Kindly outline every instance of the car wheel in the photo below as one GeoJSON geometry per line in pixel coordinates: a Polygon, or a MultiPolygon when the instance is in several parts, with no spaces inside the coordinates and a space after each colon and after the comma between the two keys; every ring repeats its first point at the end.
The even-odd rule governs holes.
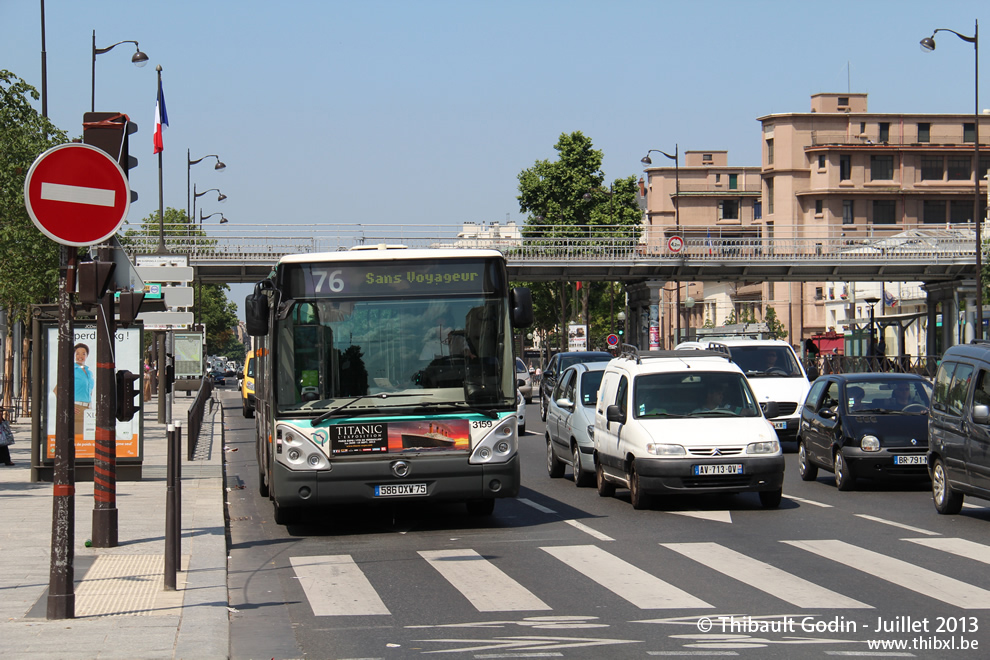
{"type": "Polygon", "coordinates": [[[834,467],[835,481],[837,489],[841,491],[849,491],[854,489],[855,485],[855,477],[850,473],[848,464],[845,460],[840,449],[835,452],[834,467]]]}
{"type": "Polygon", "coordinates": [[[582,469],[580,457],[580,447],[575,443],[573,447],[572,456],[573,463],[572,468],[575,486],[580,487],[584,487],[590,485],[591,475],[586,471],[582,469]]]}
{"type": "Polygon", "coordinates": [[[483,500],[471,500],[466,503],[468,514],[472,516],[488,516],[493,513],[495,505],[495,499],[485,499],[483,500]]]}
{"type": "Polygon", "coordinates": [[[774,491],[763,491],[759,492],[760,501],[763,508],[771,509],[778,508],[782,499],[782,489],[778,489],[774,491]]]}
{"type": "Polygon", "coordinates": [[[547,448],[547,467],[549,478],[559,478],[563,476],[564,472],[564,466],[555,455],[552,442],[548,434],[546,438],[547,448]]]}
{"type": "Polygon", "coordinates": [[[818,467],[810,463],[808,458],[805,444],[803,440],[800,440],[798,446],[798,468],[800,478],[804,481],[812,481],[816,480],[818,473],[818,467]]]}
{"type": "Polygon", "coordinates": [[[936,510],[941,514],[952,515],[960,513],[963,502],[963,495],[953,490],[948,482],[944,464],[941,458],[936,458],[932,470],[932,488],[933,500],[936,510]]]}
{"type": "Polygon", "coordinates": [[[604,474],[603,468],[600,464],[596,462],[596,471],[597,491],[600,497],[612,497],[615,492],[615,484],[607,481],[604,474]]]}
{"type": "Polygon", "coordinates": [[[650,500],[649,496],[643,492],[640,482],[640,478],[635,468],[634,464],[630,469],[629,480],[630,500],[632,505],[635,510],[640,510],[648,508],[650,500]]]}

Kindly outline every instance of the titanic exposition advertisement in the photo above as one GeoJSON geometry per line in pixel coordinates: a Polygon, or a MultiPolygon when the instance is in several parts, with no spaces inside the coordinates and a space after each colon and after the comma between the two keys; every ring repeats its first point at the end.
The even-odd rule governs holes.
{"type": "Polygon", "coordinates": [[[333,425],[325,429],[315,430],[313,438],[320,445],[330,442],[330,456],[379,453],[398,453],[404,451],[457,450],[465,451],[470,448],[469,421],[462,419],[447,419],[443,420],[413,420],[385,422],[370,421],[365,423],[353,423],[333,425]]]}

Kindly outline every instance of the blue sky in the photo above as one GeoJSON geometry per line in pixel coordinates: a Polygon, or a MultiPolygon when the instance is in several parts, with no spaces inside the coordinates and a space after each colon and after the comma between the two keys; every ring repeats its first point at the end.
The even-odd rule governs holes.
{"type": "MultiPolygon", "coordinates": [[[[90,106],[92,33],[99,49],[123,40],[137,40],[151,62],[140,70],[129,62],[134,46],[125,43],[96,58],[96,110],[123,111],[141,126],[131,150],[141,162],[130,178],[139,195],[129,217],[135,223],[158,209],[157,162],[151,146],[156,89],[155,65],[161,65],[169,118],[163,162],[164,205],[186,208],[186,155],[218,154],[228,167],[218,175],[207,161],[191,169],[198,190],[218,187],[229,199],[221,207],[208,194],[197,202],[205,214],[221,211],[231,221],[223,228],[270,223],[458,225],[463,222],[523,221],[515,198],[518,173],[540,159],[555,157],[553,145],[561,133],[582,130],[603,153],[607,179],[641,174],[640,159],[648,149],[728,150],[730,165],[759,165],[759,116],[777,112],[806,112],[814,92],[868,92],[871,112],[973,112],[973,47],[950,34],[938,34],[936,52],[923,54],[917,42],[937,28],[950,28],[971,36],[978,18],[990,36],[990,5],[984,1],[732,2],[445,0],[370,1],[144,0],[45,0],[49,117],[72,136],[80,135],[82,115],[90,106]]],[[[0,0],[0,65],[41,88],[40,1],[0,0]]],[[[990,38],[985,38],[980,60],[983,81],[990,81],[990,38]]],[[[990,108],[990,84],[983,84],[981,108],[990,108]]]]}

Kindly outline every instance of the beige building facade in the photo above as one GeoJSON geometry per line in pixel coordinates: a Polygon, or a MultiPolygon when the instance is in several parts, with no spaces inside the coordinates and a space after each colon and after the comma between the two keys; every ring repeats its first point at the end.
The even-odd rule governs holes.
{"type": "MultiPolygon", "coordinates": [[[[812,95],[810,112],[773,114],[759,117],[763,159],[759,167],[729,167],[726,152],[685,151],[683,166],[647,167],[645,233],[648,246],[660,246],[676,231],[688,236],[777,238],[823,236],[847,238],[850,244],[909,231],[974,226],[974,177],[982,178],[990,167],[990,128],[981,120],[979,164],[974,163],[975,122],[972,114],[869,113],[866,94],[822,94],[812,95]]],[[[727,282],[680,284],[682,336],[707,322],[719,326],[731,315],[763,321],[768,307],[773,307],[792,344],[830,329],[840,333],[862,327],[871,309],[876,317],[902,316],[886,320],[888,353],[924,354],[937,344],[925,334],[935,315],[927,313],[933,299],[945,301],[945,311],[952,315],[967,297],[973,310],[973,289],[923,290],[921,283],[781,282],[727,282]],[[865,299],[878,297],[887,296],[887,305],[865,304],[865,299]]],[[[674,338],[676,283],[655,284],[661,338],[674,338]]],[[[986,183],[984,179],[978,216],[986,218],[986,183]]]]}

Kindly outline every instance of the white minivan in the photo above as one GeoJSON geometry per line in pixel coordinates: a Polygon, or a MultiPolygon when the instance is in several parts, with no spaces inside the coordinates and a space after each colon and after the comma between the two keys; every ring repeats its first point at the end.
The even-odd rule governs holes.
{"type": "MultiPolygon", "coordinates": [[[[653,493],[718,493],[757,492],[764,508],[777,508],[781,500],[785,462],[774,428],[766,418],[747,378],[725,351],[678,350],[643,353],[625,352],[607,365],[599,391],[594,426],[594,462],[599,496],[613,496],[616,487],[628,488],[634,509],[646,508],[653,493]]],[[[765,403],[767,417],[776,414],[777,402],[765,403]]]]}
{"type": "Polygon", "coordinates": [[[801,408],[807,396],[810,385],[807,374],[792,346],[783,340],[763,340],[733,337],[712,339],[704,342],[685,342],[678,345],[676,349],[693,348],[704,348],[724,346],[733,360],[745,374],[762,407],[769,401],[777,402],[777,415],[768,415],[780,441],[795,441],[801,418],[801,408]]]}

